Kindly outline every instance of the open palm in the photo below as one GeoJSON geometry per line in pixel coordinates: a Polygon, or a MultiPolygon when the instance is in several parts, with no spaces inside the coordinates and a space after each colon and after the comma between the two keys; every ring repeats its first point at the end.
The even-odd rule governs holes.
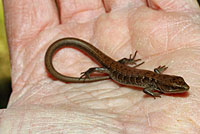
{"type": "MultiPolygon", "coordinates": [[[[200,49],[200,11],[197,3],[192,3],[186,0],[162,0],[162,2],[155,0],[149,0],[147,3],[142,0],[114,0],[109,2],[97,0],[69,1],[60,0],[57,4],[53,1],[44,0],[35,2],[23,0],[17,2],[13,0],[8,1],[4,1],[7,32],[11,55],[12,71],[12,82],[13,92],[10,99],[8,108],[5,112],[1,111],[0,117],[1,121],[0,126],[0,130],[4,133],[14,133],[18,132],[23,133],[34,133],[38,132],[51,133],[117,133],[137,134],[164,133],[199,133],[200,117],[199,107],[200,67],[199,57],[200,49]],[[53,42],[64,37],[74,37],[83,39],[89,42],[111,57],[116,60],[126,57],[138,50],[137,58],[142,58],[145,63],[138,68],[152,70],[160,65],[165,65],[169,68],[163,73],[182,76],[190,86],[189,94],[184,95],[162,95],[162,98],[154,99],[144,94],[141,89],[136,89],[132,87],[121,86],[110,80],[98,81],[100,82],[74,84],[61,82],[51,77],[46,70],[44,64],[44,56],[47,49],[53,42]]],[[[62,73],[69,76],[80,76],[80,72],[86,71],[88,68],[99,66],[81,52],[71,48],[64,48],[58,52],[54,58],[54,64],[57,70],[62,73]]]]}

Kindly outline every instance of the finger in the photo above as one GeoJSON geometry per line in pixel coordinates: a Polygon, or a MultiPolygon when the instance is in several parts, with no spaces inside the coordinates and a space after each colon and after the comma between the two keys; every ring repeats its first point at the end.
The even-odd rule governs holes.
{"type": "Polygon", "coordinates": [[[78,22],[85,22],[94,18],[95,18],[102,13],[108,13],[113,11],[111,10],[114,10],[118,8],[122,8],[131,5],[135,7],[138,7],[142,5],[147,4],[139,0],[99,0],[67,0],[69,1],[64,0],[60,0],[58,4],[61,17],[61,22],[64,23],[68,21],[69,19],[74,20],[78,22]]]}
{"type": "Polygon", "coordinates": [[[29,41],[33,39],[43,30],[54,25],[58,24],[57,10],[55,2],[51,0],[36,0],[32,1],[22,0],[17,1],[15,0],[4,0],[5,20],[7,33],[8,37],[9,45],[15,45],[22,44],[22,42],[29,40],[29,41]]]}
{"type": "Polygon", "coordinates": [[[199,10],[199,6],[196,0],[147,0],[147,2],[150,8],[151,7],[155,9],[164,9],[162,10],[173,12],[171,11],[187,12],[192,10],[197,9],[199,10]]]}
{"type": "Polygon", "coordinates": [[[104,7],[106,11],[110,11],[121,8],[128,7],[135,8],[135,9],[141,6],[146,5],[145,1],[141,0],[102,0],[104,7]]]}
{"type": "Polygon", "coordinates": [[[60,0],[58,3],[59,10],[61,18],[61,23],[64,23],[70,19],[76,21],[81,22],[89,20],[94,17],[98,14],[102,12],[103,12],[102,3],[100,0],[66,0],[60,0]]]}

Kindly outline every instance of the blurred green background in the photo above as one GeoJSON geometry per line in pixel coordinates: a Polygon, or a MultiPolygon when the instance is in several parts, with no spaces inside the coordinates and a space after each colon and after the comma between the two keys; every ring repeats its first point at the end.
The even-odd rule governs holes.
{"type": "Polygon", "coordinates": [[[5,29],[4,20],[3,9],[2,0],[0,0],[0,109],[5,108],[6,108],[9,98],[11,91],[11,87],[10,70],[9,55],[7,43],[5,29]]]}
{"type": "MultiPolygon", "coordinates": [[[[10,69],[9,56],[8,48],[7,43],[5,29],[4,21],[3,8],[2,0],[0,0],[0,109],[5,108],[6,108],[9,98],[10,95],[12,90],[11,89],[10,69]]],[[[197,1],[200,3],[200,0],[197,1]]]]}

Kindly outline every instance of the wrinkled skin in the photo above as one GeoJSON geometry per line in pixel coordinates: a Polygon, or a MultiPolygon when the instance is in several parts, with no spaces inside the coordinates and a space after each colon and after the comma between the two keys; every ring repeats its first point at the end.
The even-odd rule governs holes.
{"type": "MultiPolygon", "coordinates": [[[[147,3],[142,0],[105,0],[104,4],[99,0],[60,0],[56,5],[54,1],[48,0],[26,1],[4,0],[5,20],[12,65],[12,83],[13,91],[9,103],[8,108],[0,111],[0,133],[4,134],[19,133],[69,133],[84,134],[91,133],[100,134],[104,133],[109,134],[173,134],[177,133],[186,134],[195,134],[200,133],[200,111],[199,113],[200,102],[199,98],[200,92],[200,59],[200,10],[195,0],[149,0],[147,3]],[[137,89],[119,85],[110,80],[96,82],[84,84],[71,84],[58,81],[49,76],[44,65],[44,55],[49,45],[60,38],[71,36],[83,39],[91,43],[114,59],[118,60],[124,57],[128,57],[137,50],[138,52],[137,58],[141,58],[146,62],[140,68],[152,70],[160,65],[165,65],[169,68],[163,73],[182,76],[190,86],[189,93],[178,95],[164,95],[160,98],[154,99],[144,94],[141,89],[137,89]]],[[[64,74],[71,76],[80,76],[80,72],[84,71],[91,67],[98,66],[93,61],[76,49],[67,48],[59,51],[54,58],[54,64],[57,70],[64,74]]]]}

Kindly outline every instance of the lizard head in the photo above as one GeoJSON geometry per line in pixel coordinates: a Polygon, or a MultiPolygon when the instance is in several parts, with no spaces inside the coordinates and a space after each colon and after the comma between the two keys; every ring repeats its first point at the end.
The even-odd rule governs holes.
{"type": "Polygon", "coordinates": [[[183,93],[189,90],[190,87],[189,86],[184,80],[183,78],[179,76],[167,75],[162,75],[162,77],[159,81],[158,84],[158,88],[159,88],[161,92],[166,93],[183,93]]]}

